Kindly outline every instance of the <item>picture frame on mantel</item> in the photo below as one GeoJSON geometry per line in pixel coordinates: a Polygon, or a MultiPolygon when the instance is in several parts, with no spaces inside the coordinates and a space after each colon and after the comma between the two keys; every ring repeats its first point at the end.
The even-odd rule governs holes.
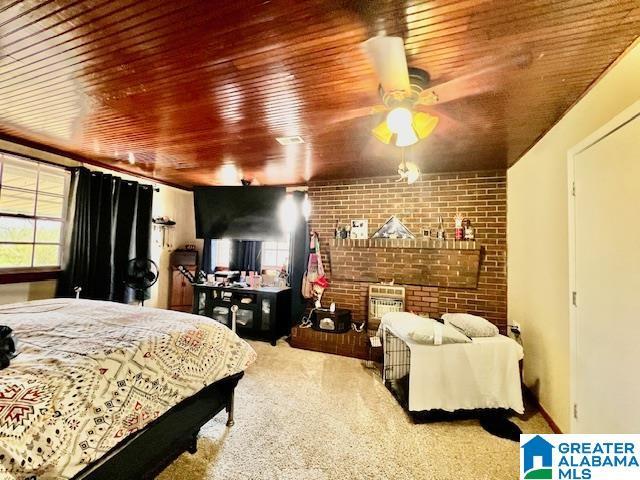
{"type": "Polygon", "coordinates": [[[371,238],[382,239],[415,239],[415,237],[411,231],[395,216],[391,216],[373,235],[371,238]]]}
{"type": "Polygon", "coordinates": [[[368,220],[363,219],[350,220],[351,225],[350,236],[351,239],[369,239],[368,232],[368,220]]]}

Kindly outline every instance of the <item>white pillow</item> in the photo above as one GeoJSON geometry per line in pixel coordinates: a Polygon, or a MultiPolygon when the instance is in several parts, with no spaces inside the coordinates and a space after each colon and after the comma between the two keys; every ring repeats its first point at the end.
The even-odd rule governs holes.
{"type": "Polygon", "coordinates": [[[499,331],[497,327],[482,317],[464,313],[448,313],[442,315],[442,319],[448,324],[452,325],[461,331],[466,335],[473,338],[476,337],[492,337],[498,335],[499,331]]]}
{"type": "Polygon", "coordinates": [[[432,320],[409,312],[390,312],[383,315],[381,319],[380,333],[385,326],[391,329],[398,335],[402,337],[408,336],[408,333],[413,330],[428,324],[432,320]]]}
{"type": "Polygon", "coordinates": [[[425,324],[418,327],[409,332],[409,337],[418,343],[429,345],[437,345],[457,343],[471,343],[470,339],[459,331],[449,325],[443,324],[433,319],[426,319],[425,324]]]}

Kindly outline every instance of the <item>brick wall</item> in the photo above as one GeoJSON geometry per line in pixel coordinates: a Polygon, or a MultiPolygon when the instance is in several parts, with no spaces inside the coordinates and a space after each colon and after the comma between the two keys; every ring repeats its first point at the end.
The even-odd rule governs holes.
{"type": "MultiPolygon", "coordinates": [[[[309,197],[312,204],[311,226],[320,236],[324,264],[327,275],[331,279],[331,267],[328,256],[329,244],[337,220],[342,226],[352,219],[368,219],[370,236],[391,216],[395,215],[419,238],[424,230],[437,226],[438,215],[442,215],[447,231],[447,238],[453,238],[453,219],[456,213],[464,214],[476,229],[476,239],[483,248],[478,285],[475,289],[421,286],[406,286],[407,310],[435,315],[450,312],[468,312],[483,316],[505,330],[507,314],[506,298],[506,171],[426,175],[413,185],[395,182],[396,176],[335,181],[313,182],[309,183],[309,197]]],[[[325,293],[323,303],[334,301],[341,307],[352,309],[354,321],[366,320],[368,283],[339,280],[331,280],[331,286],[325,293]]]]}

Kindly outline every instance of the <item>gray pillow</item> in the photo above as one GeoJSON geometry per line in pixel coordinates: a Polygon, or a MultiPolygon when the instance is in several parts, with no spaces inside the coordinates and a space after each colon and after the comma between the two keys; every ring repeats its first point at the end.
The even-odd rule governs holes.
{"type": "Polygon", "coordinates": [[[470,339],[459,331],[449,325],[443,324],[433,319],[425,319],[424,324],[411,330],[408,335],[412,339],[418,343],[429,345],[436,345],[458,343],[471,343],[470,339]]]}
{"type": "Polygon", "coordinates": [[[492,337],[498,335],[499,331],[497,327],[482,317],[464,313],[448,313],[441,316],[445,323],[455,327],[461,331],[466,335],[470,337],[492,337]]]}

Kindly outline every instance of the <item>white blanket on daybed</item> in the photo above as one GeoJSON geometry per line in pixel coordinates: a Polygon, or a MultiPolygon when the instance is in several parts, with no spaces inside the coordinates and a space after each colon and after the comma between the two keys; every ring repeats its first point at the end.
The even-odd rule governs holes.
{"type": "Polygon", "coordinates": [[[473,338],[471,343],[446,344],[437,346],[420,344],[411,339],[408,334],[425,320],[416,316],[411,319],[398,322],[383,321],[380,328],[389,330],[406,343],[411,353],[409,383],[409,411],[419,411],[437,409],[452,411],[461,409],[500,408],[512,409],[520,414],[524,412],[520,379],[519,362],[523,357],[523,348],[512,339],[502,335],[480,338],[473,338]]]}

